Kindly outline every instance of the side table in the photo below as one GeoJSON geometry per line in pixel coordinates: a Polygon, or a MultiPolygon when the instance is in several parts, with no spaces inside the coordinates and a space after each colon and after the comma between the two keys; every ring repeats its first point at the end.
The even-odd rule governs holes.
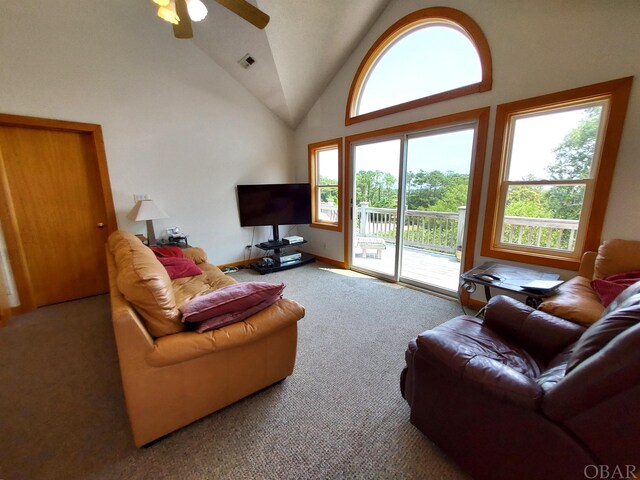
{"type": "Polygon", "coordinates": [[[492,287],[504,291],[526,295],[525,303],[533,308],[537,308],[544,298],[551,296],[563,282],[559,280],[559,275],[554,273],[546,272],[536,269],[519,267],[492,262],[487,262],[466,272],[461,275],[461,286],[469,293],[475,292],[478,284],[483,286],[486,300],[490,300],[492,287]],[[537,284],[529,286],[534,280],[537,284]]]}

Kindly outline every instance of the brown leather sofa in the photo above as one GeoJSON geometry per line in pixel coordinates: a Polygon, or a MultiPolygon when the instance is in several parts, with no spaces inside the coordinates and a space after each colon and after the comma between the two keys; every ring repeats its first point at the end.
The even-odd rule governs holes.
{"type": "Polygon", "coordinates": [[[606,310],[601,318],[589,328],[552,316],[505,296],[494,297],[488,304],[484,319],[468,316],[460,316],[421,334],[409,344],[406,354],[407,366],[401,374],[401,391],[410,406],[410,421],[475,479],[561,479],[566,480],[592,478],[604,471],[640,472],[640,413],[640,281],[620,295],[606,310]]]}
{"type": "Polygon", "coordinates": [[[598,296],[591,286],[592,280],[605,278],[612,275],[632,271],[640,271],[640,241],[617,239],[612,239],[604,242],[599,248],[597,252],[586,252],[583,256],[577,276],[569,280],[560,286],[558,294],[550,297],[539,305],[539,309],[556,316],[573,321],[585,326],[589,326],[601,317],[604,307],[598,296]]]}
{"type": "Polygon", "coordinates": [[[204,273],[199,275],[171,280],[153,252],[134,236],[126,232],[116,230],[108,239],[107,249],[112,315],[126,405],[135,444],[142,446],[287,377],[293,372],[297,346],[297,321],[304,316],[304,309],[294,301],[284,298],[243,321],[204,333],[185,331],[178,307],[193,297],[235,283],[233,279],[225,275],[215,266],[208,263],[205,252],[198,248],[183,249],[184,256],[192,258],[204,273]]]}

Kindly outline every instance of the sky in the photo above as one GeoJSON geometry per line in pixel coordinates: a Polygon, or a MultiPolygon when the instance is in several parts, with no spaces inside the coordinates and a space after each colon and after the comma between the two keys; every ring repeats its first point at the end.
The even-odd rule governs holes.
{"type": "Polygon", "coordinates": [[[566,135],[579,125],[580,121],[584,116],[585,108],[583,108],[540,115],[533,117],[517,118],[515,124],[515,131],[513,136],[509,180],[521,180],[528,175],[533,175],[538,179],[548,179],[549,177],[546,167],[555,161],[553,150],[563,141],[566,135]]]}
{"type": "MultiPolygon", "coordinates": [[[[442,172],[451,171],[458,173],[469,173],[474,133],[474,129],[466,129],[462,131],[442,133],[433,133],[429,135],[411,136],[409,140],[407,158],[408,171],[412,172],[441,170],[442,172]]],[[[367,170],[378,170],[391,174],[397,178],[399,170],[401,139],[394,139],[363,145],[356,145],[355,150],[355,161],[356,171],[367,170]]]]}
{"type": "MultiPolygon", "coordinates": [[[[392,44],[373,68],[363,88],[358,113],[364,113],[459,86],[481,81],[481,69],[479,57],[471,41],[460,31],[445,24],[435,26],[431,24],[426,27],[413,30],[392,44]]],[[[509,176],[509,180],[520,180],[529,174],[541,179],[548,178],[546,167],[556,159],[553,151],[563,140],[568,133],[578,125],[584,114],[585,106],[531,117],[524,116],[517,119],[512,146],[512,157],[509,176]]],[[[474,128],[462,127],[459,131],[435,132],[412,135],[409,140],[407,163],[408,172],[439,170],[443,172],[469,173],[473,148],[474,128]]],[[[399,177],[400,139],[393,139],[354,147],[355,170],[379,170],[399,177]]],[[[337,178],[337,151],[335,159],[322,169],[322,174],[330,178],[337,178]]]]}
{"type": "Polygon", "coordinates": [[[478,53],[470,39],[458,30],[450,26],[429,25],[412,31],[392,44],[375,65],[366,79],[359,100],[358,115],[383,108],[481,81],[481,65],[478,53]]]}

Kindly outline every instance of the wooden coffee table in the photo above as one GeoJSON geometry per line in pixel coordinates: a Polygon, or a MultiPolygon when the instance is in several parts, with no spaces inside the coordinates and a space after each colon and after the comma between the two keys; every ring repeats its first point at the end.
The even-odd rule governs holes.
{"type": "Polygon", "coordinates": [[[486,262],[462,274],[461,279],[462,287],[469,293],[475,292],[478,284],[483,286],[487,302],[491,297],[491,288],[519,294],[526,295],[525,303],[536,309],[543,299],[556,293],[558,286],[563,283],[557,274],[530,268],[526,268],[492,262],[486,262]],[[545,281],[550,282],[548,288],[542,287],[538,288],[522,287],[534,281],[545,281]],[[485,276],[493,276],[493,278],[485,276]]]}

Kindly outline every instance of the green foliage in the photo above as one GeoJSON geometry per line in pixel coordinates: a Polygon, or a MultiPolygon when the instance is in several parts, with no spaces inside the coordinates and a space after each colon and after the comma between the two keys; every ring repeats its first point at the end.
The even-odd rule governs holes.
{"type": "Polygon", "coordinates": [[[510,216],[544,218],[550,218],[552,214],[545,204],[545,195],[542,187],[538,186],[515,186],[509,189],[505,206],[505,215],[510,216]]]}
{"type": "Polygon", "coordinates": [[[331,179],[322,177],[320,180],[319,184],[322,185],[336,185],[338,184],[338,180],[336,179],[331,179]]]}
{"type": "MultiPolygon", "coordinates": [[[[561,143],[553,150],[557,160],[546,169],[553,180],[564,180],[568,179],[575,180],[589,178],[594,155],[602,108],[599,106],[590,108],[585,111],[585,117],[575,129],[568,133],[561,143]]],[[[583,202],[584,186],[558,186],[550,189],[545,198],[546,208],[550,211],[553,218],[572,219],[579,219],[583,202]]]]}
{"type": "MultiPolygon", "coordinates": [[[[338,203],[338,187],[320,187],[320,194],[321,202],[333,202],[336,206],[338,203]]],[[[320,178],[320,185],[338,185],[338,179],[320,178]]]]}
{"type": "MultiPolygon", "coordinates": [[[[529,185],[512,187],[509,192],[505,207],[505,215],[512,216],[543,218],[570,219],[575,220],[579,219],[583,203],[584,185],[560,185],[544,189],[539,186],[529,185]]],[[[594,107],[585,110],[585,115],[577,127],[568,133],[560,144],[554,149],[555,161],[547,167],[550,179],[557,180],[581,180],[589,177],[594,156],[601,111],[601,107],[594,107]]],[[[528,181],[537,180],[532,177],[522,179],[528,181]]]]}
{"type": "Polygon", "coordinates": [[[459,207],[466,206],[468,189],[468,183],[454,183],[447,187],[440,198],[427,210],[441,212],[458,212],[459,207]]]}
{"type": "Polygon", "coordinates": [[[397,204],[397,180],[393,175],[379,171],[361,171],[356,174],[356,203],[368,202],[371,207],[385,208],[396,208],[397,204]]]}
{"type": "Polygon", "coordinates": [[[568,133],[560,144],[554,150],[556,161],[547,168],[551,178],[555,180],[564,180],[568,179],[575,180],[588,178],[592,164],[602,108],[598,106],[585,110],[585,117],[575,129],[568,133]]]}
{"type": "MultiPolygon", "coordinates": [[[[421,170],[417,172],[409,172],[407,176],[407,186],[406,200],[408,210],[422,210],[452,212],[457,212],[460,206],[465,206],[467,197],[469,175],[449,171],[445,173],[438,171],[427,172],[421,170]]],[[[379,171],[359,171],[356,176],[356,201],[358,205],[365,200],[371,207],[384,208],[395,208],[397,204],[397,194],[398,184],[397,180],[393,175],[379,171]]]]}
{"type": "Polygon", "coordinates": [[[338,203],[338,187],[326,187],[320,189],[321,202],[333,202],[336,206],[338,203]]]}

